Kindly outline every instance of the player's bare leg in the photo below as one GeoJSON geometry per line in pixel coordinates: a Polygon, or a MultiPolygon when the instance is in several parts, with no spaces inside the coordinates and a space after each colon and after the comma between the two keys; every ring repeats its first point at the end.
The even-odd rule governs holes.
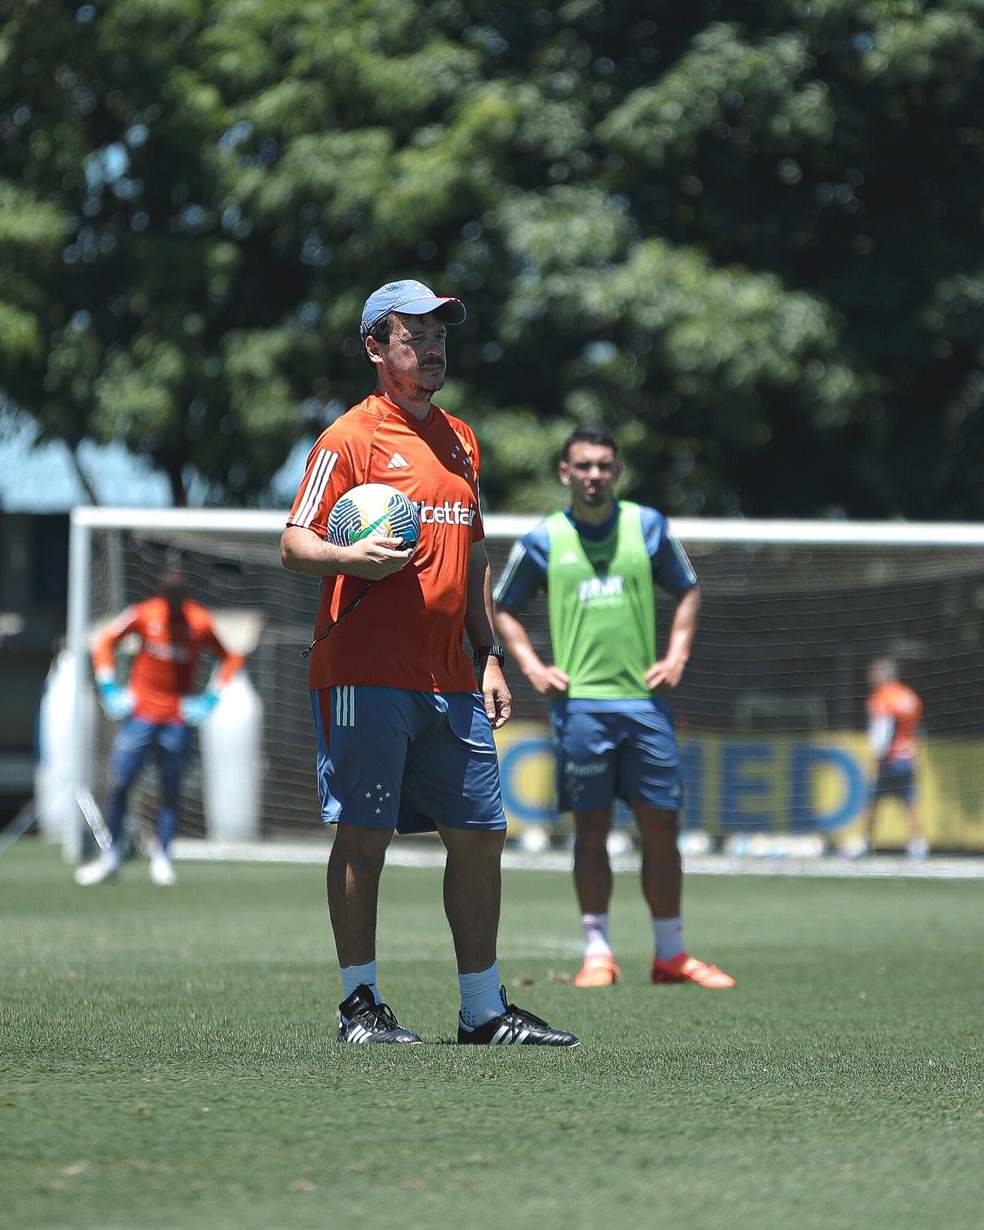
{"type": "Polygon", "coordinates": [[[459,974],[468,974],[488,969],[496,960],[497,937],[501,905],[501,858],[506,831],[467,831],[439,826],[438,830],[447,851],[443,890],[445,912],[452,932],[459,974]]]}
{"type": "Polygon", "coordinates": [[[339,965],[343,967],[365,964],[375,959],[377,915],[379,883],[387,849],[393,835],[393,830],[365,829],[339,822],[336,826],[327,872],[328,905],[339,965]]]}
{"type": "Polygon", "coordinates": [[[547,1022],[507,1001],[500,979],[496,949],[501,900],[501,857],[506,830],[469,832],[437,826],[447,851],[444,885],[444,904],[455,946],[461,1002],[457,1032],[458,1044],[576,1046],[579,1038],[565,1030],[552,1028],[547,1022]]]}
{"type": "Polygon", "coordinates": [[[872,803],[868,808],[865,814],[862,826],[864,837],[864,848],[865,852],[874,850],[875,846],[875,825],[877,810],[877,804],[872,803]]]}
{"type": "Polygon", "coordinates": [[[652,914],[655,952],[651,975],[653,983],[690,983],[710,989],[723,989],[735,986],[735,980],[715,966],[707,964],[689,955],[683,942],[682,903],[683,873],[677,838],[679,823],[679,813],[635,801],[632,805],[642,840],[642,889],[652,914]]]}
{"type": "Polygon", "coordinates": [[[838,857],[851,861],[864,857],[874,850],[874,834],[877,803],[872,803],[867,806],[862,814],[859,826],[859,835],[841,843],[837,850],[838,857]]]}
{"type": "Polygon", "coordinates": [[[677,841],[679,821],[678,813],[635,801],[632,806],[639,830],[642,847],[641,877],[643,894],[654,919],[678,918],[681,912],[682,890],[682,863],[677,841]]]}
{"type": "Polygon", "coordinates": [[[920,816],[918,810],[914,804],[910,803],[905,806],[909,829],[909,836],[906,847],[908,856],[914,860],[923,860],[929,852],[929,847],[923,829],[920,816]]]}
{"type": "Polygon", "coordinates": [[[327,873],[329,911],[344,990],[349,993],[339,1006],[339,1041],[345,1043],[420,1043],[420,1036],[401,1026],[387,1004],[380,1002],[375,977],[375,950],[379,883],[387,849],[394,830],[372,830],[339,823],[336,827],[327,873]]]}
{"type": "Polygon", "coordinates": [[[595,811],[574,813],[575,836],[573,873],[585,942],[583,965],[574,980],[578,988],[592,988],[612,986],[622,978],[608,939],[608,913],[613,885],[612,872],[607,844],[612,825],[612,812],[610,806],[595,811]]]}
{"type": "Polygon", "coordinates": [[[612,871],[607,848],[607,840],[612,824],[611,808],[574,813],[575,836],[573,873],[578,901],[583,914],[607,914],[613,887],[612,871]]]}

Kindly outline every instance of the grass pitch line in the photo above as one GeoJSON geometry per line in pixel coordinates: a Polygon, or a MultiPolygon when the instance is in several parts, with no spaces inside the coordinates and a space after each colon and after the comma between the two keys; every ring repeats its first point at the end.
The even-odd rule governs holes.
{"type": "MultiPolygon", "coordinates": [[[[722,853],[684,857],[684,873],[692,875],[866,879],[984,880],[984,856],[932,856],[923,862],[914,862],[903,855],[877,855],[850,862],[829,855],[810,858],[774,858],[734,857],[722,853]]],[[[236,842],[188,838],[175,840],[173,852],[179,860],[279,863],[325,863],[330,853],[330,842],[236,842]]],[[[442,867],[446,858],[439,841],[399,839],[392,844],[386,855],[388,865],[408,867],[442,867]]],[[[559,871],[570,874],[572,854],[568,849],[529,853],[506,846],[501,864],[505,870],[559,871]]],[[[633,852],[612,858],[613,871],[638,873],[640,865],[639,855],[633,852]]]]}

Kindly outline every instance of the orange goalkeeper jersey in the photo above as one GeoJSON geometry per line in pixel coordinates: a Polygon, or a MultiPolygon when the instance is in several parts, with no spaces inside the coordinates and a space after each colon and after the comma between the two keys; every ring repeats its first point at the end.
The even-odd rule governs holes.
{"type": "Polygon", "coordinates": [[[323,432],[308,457],[306,470],[287,523],[304,527],[326,538],[329,512],[345,491],[365,483],[386,483],[401,490],[417,507],[421,525],[420,543],[411,561],[400,571],[373,583],[355,608],[332,627],[339,614],[367,586],[364,579],[344,575],[323,577],[315,638],[331,627],[330,634],[317,641],[310,656],[309,685],[313,689],[345,685],[382,686],[433,692],[475,691],[477,685],[472,663],[463,646],[471,546],[484,538],[478,495],[479,448],[471,427],[432,404],[426,419],[419,421],[376,393],[346,412],[323,432]]]}
{"type": "Polygon", "coordinates": [[[194,690],[196,670],[203,650],[222,663],[215,683],[222,686],[243,663],[243,658],[230,653],[217,636],[210,611],[193,601],[185,600],[182,605],[182,619],[172,619],[165,598],[156,596],[126,609],[97,635],[91,652],[95,671],[115,671],[115,651],[119,643],[130,634],[138,635],[142,643],[133,660],[127,685],[135,700],[134,716],[142,720],[158,723],[181,721],[179,702],[194,690]]]}

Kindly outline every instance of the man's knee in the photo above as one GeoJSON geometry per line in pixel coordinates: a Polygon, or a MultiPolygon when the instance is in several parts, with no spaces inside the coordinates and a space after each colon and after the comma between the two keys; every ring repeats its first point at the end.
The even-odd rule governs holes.
{"type": "Polygon", "coordinates": [[[365,828],[354,825],[340,823],[335,826],[331,852],[332,859],[342,858],[350,865],[359,865],[369,868],[381,868],[385,859],[385,855],[393,835],[393,829],[379,829],[365,828]]]}
{"type": "Polygon", "coordinates": [[[657,850],[666,851],[676,848],[680,825],[680,812],[646,806],[635,808],[635,816],[643,843],[657,850]]]}
{"type": "Polygon", "coordinates": [[[607,849],[607,841],[612,825],[612,818],[609,812],[593,812],[591,813],[577,813],[574,818],[576,846],[583,851],[602,850],[607,849]]]}
{"type": "Polygon", "coordinates": [[[506,829],[486,830],[474,830],[454,829],[438,825],[438,832],[446,848],[450,860],[464,860],[477,863],[495,863],[501,860],[506,834],[506,829]]]}

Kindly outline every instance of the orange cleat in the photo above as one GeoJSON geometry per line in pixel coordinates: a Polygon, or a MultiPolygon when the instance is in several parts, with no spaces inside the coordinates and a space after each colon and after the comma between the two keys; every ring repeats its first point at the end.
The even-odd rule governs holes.
{"type": "Polygon", "coordinates": [[[706,964],[690,956],[686,953],[682,953],[667,961],[663,961],[654,956],[651,976],[653,984],[676,983],[693,983],[709,989],[723,989],[735,986],[735,979],[725,973],[715,966],[706,964]]]}
{"type": "Polygon", "coordinates": [[[600,954],[585,958],[582,968],[575,977],[574,984],[578,988],[600,987],[611,986],[620,981],[622,977],[621,971],[615,962],[612,954],[600,954]]]}

